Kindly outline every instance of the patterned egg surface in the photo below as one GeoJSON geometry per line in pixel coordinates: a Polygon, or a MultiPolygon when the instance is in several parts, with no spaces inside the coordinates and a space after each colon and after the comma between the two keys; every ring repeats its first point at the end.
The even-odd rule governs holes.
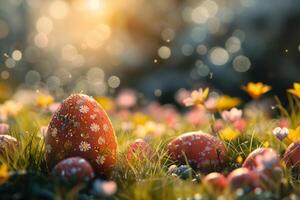
{"type": "Polygon", "coordinates": [[[17,149],[19,145],[19,143],[16,138],[12,137],[14,136],[6,135],[0,135],[0,157],[2,157],[2,159],[6,159],[8,155],[8,158],[12,158],[12,157],[17,149]]]}
{"type": "Polygon", "coordinates": [[[188,161],[189,165],[195,169],[199,169],[205,171],[210,171],[215,168],[220,168],[222,164],[226,155],[226,150],[224,144],[220,140],[213,136],[200,131],[198,132],[192,132],[181,135],[171,141],[168,145],[168,151],[170,154],[171,159],[180,164],[186,164],[186,161],[188,161]]]}
{"type": "Polygon", "coordinates": [[[141,161],[145,160],[146,159],[152,160],[155,156],[155,152],[154,151],[149,144],[142,139],[136,139],[128,148],[126,157],[128,161],[132,161],[133,160],[138,159],[141,161]]]}
{"type": "Polygon", "coordinates": [[[227,186],[227,180],[225,176],[221,174],[216,172],[213,172],[207,175],[203,178],[202,182],[205,187],[210,187],[208,188],[213,189],[219,191],[220,191],[224,190],[227,186]]]}
{"type": "Polygon", "coordinates": [[[291,167],[300,171],[300,141],[296,141],[296,142],[291,143],[286,150],[283,158],[285,162],[287,167],[291,167]]]}
{"type": "Polygon", "coordinates": [[[94,178],[94,173],[93,169],[89,163],[84,159],[79,157],[70,157],[72,158],[68,158],[61,161],[53,168],[52,173],[55,177],[56,176],[69,183],[74,183],[87,182],[94,178]]]}
{"type": "Polygon", "coordinates": [[[248,169],[252,170],[257,168],[259,163],[258,162],[257,158],[260,156],[268,156],[272,155],[273,159],[274,157],[273,163],[274,161],[275,165],[279,166],[280,165],[279,161],[280,163],[279,157],[276,151],[270,148],[258,148],[253,151],[248,155],[243,164],[242,167],[248,168],[248,169]]]}
{"type": "Polygon", "coordinates": [[[241,167],[243,168],[238,168],[234,170],[228,175],[227,179],[230,186],[232,190],[235,190],[239,188],[242,188],[247,190],[250,191],[254,189],[259,186],[259,177],[255,172],[248,169],[249,168],[245,168],[241,167]]]}
{"type": "Polygon", "coordinates": [[[70,157],[81,157],[87,160],[94,169],[96,173],[104,177],[108,177],[116,163],[116,159],[117,143],[114,131],[111,122],[106,113],[98,103],[94,99],[82,94],[74,94],[63,101],[61,105],[52,118],[48,128],[47,134],[45,138],[46,156],[47,163],[50,169],[61,160],[70,157]]]}

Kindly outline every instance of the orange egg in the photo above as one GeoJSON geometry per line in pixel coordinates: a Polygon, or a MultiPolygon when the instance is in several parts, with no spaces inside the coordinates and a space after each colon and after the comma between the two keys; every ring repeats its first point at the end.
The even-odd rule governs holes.
{"type": "Polygon", "coordinates": [[[48,165],[50,169],[61,160],[70,157],[81,157],[87,160],[95,170],[95,173],[99,174],[105,177],[109,176],[116,163],[117,143],[113,127],[111,122],[105,111],[103,109],[94,99],[82,94],[75,94],[64,100],[61,105],[53,116],[48,128],[45,138],[46,158],[48,165]]]}
{"type": "Polygon", "coordinates": [[[192,132],[181,135],[171,141],[168,145],[168,151],[172,160],[179,164],[186,164],[186,160],[189,165],[195,169],[199,169],[205,171],[209,171],[214,168],[219,168],[224,163],[224,159],[226,155],[226,150],[224,144],[220,140],[213,136],[200,131],[198,132],[192,132]]]}
{"type": "Polygon", "coordinates": [[[216,172],[213,172],[207,175],[203,178],[202,183],[205,187],[209,187],[209,189],[215,189],[219,191],[223,191],[227,186],[227,180],[225,176],[221,174],[216,172]]]}

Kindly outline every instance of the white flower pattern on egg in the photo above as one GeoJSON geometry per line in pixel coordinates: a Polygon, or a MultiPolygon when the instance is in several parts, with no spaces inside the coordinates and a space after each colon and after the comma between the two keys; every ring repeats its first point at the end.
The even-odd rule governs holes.
{"type": "Polygon", "coordinates": [[[83,112],[84,114],[89,112],[89,110],[88,106],[84,105],[83,105],[81,106],[80,106],[79,110],[82,114],[83,112]]]}
{"type": "Polygon", "coordinates": [[[100,128],[98,124],[94,123],[92,123],[90,127],[90,129],[94,132],[96,132],[100,130],[100,128]]]}
{"type": "Polygon", "coordinates": [[[99,137],[98,140],[98,144],[101,145],[105,143],[105,139],[103,137],[99,137]]]}
{"type": "Polygon", "coordinates": [[[47,144],[46,147],[46,151],[47,153],[51,153],[52,149],[52,146],[49,144],[47,144]]]}
{"type": "Polygon", "coordinates": [[[56,137],[57,135],[57,129],[55,128],[51,131],[51,135],[52,137],[56,137]]]}
{"type": "Polygon", "coordinates": [[[104,157],[106,156],[100,155],[98,157],[97,155],[96,162],[96,163],[100,165],[104,163],[106,158],[104,157]]]}
{"type": "Polygon", "coordinates": [[[84,141],[81,141],[81,142],[79,146],[80,151],[85,152],[91,149],[91,145],[88,143],[84,141]]]}
{"type": "Polygon", "coordinates": [[[109,128],[107,124],[105,124],[103,125],[103,129],[106,133],[107,132],[109,128]]]}
{"type": "Polygon", "coordinates": [[[91,116],[90,114],[90,118],[94,120],[95,118],[96,120],[96,114],[92,114],[91,116]]]}

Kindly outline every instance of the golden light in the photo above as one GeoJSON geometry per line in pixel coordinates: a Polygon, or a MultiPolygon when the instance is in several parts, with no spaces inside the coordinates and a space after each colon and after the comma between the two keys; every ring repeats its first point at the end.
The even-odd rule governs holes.
{"type": "Polygon", "coordinates": [[[104,2],[99,0],[88,0],[87,3],[88,10],[89,9],[93,11],[97,11],[105,9],[104,8],[104,2]]]}

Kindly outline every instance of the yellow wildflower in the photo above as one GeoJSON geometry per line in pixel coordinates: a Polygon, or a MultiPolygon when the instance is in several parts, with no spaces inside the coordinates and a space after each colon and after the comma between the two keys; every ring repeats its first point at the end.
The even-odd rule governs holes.
{"type": "Polygon", "coordinates": [[[292,89],[288,89],[287,91],[297,97],[300,98],[300,83],[295,83],[293,84],[294,88],[292,89]]]}
{"type": "Polygon", "coordinates": [[[241,103],[241,100],[238,98],[232,97],[225,95],[215,98],[211,98],[206,101],[208,102],[205,102],[205,108],[210,111],[212,112],[226,110],[233,108],[237,106],[241,103]]]}
{"type": "Polygon", "coordinates": [[[221,139],[225,140],[229,140],[230,141],[236,139],[240,134],[241,133],[237,130],[230,127],[226,127],[226,128],[222,130],[219,133],[219,137],[220,135],[221,139]]]}
{"type": "Polygon", "coordinates": [[[191,93],[191,96],[185,99],[184,100],[184,104],[187,106],[194,106],[194,105],[198,106],[202,106],[206,100],[208,96],[209,92],[209,88],[205,88],[204,91],[201,87],[198,91],[196,90],[191,93]]]}
{"type": "Polygon", "coordinates": [[[0,166],[0,185],[4,183],[8,180],[9,177],[8,166],[4,164],[0,166]]]}
{"type": "Polygon", "coordinates": [[[134,131],[133,134],[139,137],[151,136],[158,137],[159,137],[166,132],[166,128],[164,124],[160,123],[157,123],[152,121],[148,121],[143,125],[138,125],[134,131]]]}
{"type": "Polygon", "coordinates": [[[240,154],[238,157],[237,155],[236,162],[236,163],[241,164],[242,164],[243,160],[243,158],[240,154]]]}
{"type": "Polygon", "coordinates": [[[266,141],[263,143],[263,147],[268,148],[270,145],[268,141],[266,141]]]}
{"type": "Polygon", "coordinates": [[[258,98],[262,95],[271,90],[271,86],[267,85],[264,84],[260,82],[256,83],[251,82],[246,85],[247,86],[242,86],[242,89],[248,93],[253,99],[257,99],[258,98]]]}
{"type": "Polygon", "coordinates": [[[150,117],[140,112],[135,113],[132,117],[132,122],[136,125],[143,125],[150,120],[150,117]]]}
{"type": "Polygon", "coordinates": [[[216,104],[216,109],[219,110],[223,110],[230,109],[237,106],[241,103],[241,100],[238,98],[232,97],[226,95],[218,97],[216,104]]]}
{"type": "Polygon", "coordinates": [[[300,139],[300,126],[299,126],[295,129],[289,129],[289,133],[287,137],[288,141],[288,143],[295,142],[295,141],[299,141],[300,139]]]}
{"type": "Polygon", "coordinates": [[[112,98],[104,96],[97,96],[99,97],[95,97],[95,99],[104,109],[105,110],[109,110],[107,111],[115,109],[115,103],[112,98]]]}
{"type": "Polygon", "coordinates": [[[54,98],[50,95],[39,95],[36,100],[36,102],[37,106],[42,108],[46,108],[54,102],[54,98]]]}

